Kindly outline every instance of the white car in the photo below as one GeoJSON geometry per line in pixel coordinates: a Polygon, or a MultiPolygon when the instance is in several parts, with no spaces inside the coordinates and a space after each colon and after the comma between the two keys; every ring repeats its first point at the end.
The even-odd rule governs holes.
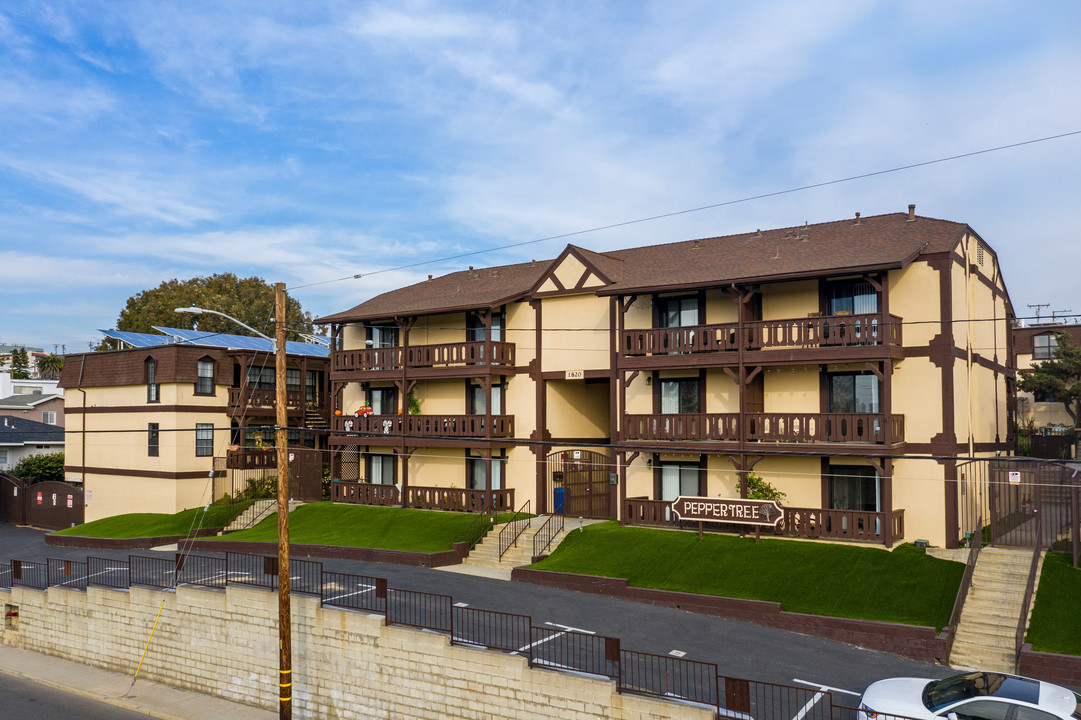
{"type": "Polygon", "coordinates": [[[1081,697],[1065,688],[1045,682],[1012,675],[990,672],[971,672],[940,680],[913,678],[893,678],[872,683],[862,694],[859,705],[859,720],[889,720],[894,717],[921,720],[1081,720],[1081,697]]]}

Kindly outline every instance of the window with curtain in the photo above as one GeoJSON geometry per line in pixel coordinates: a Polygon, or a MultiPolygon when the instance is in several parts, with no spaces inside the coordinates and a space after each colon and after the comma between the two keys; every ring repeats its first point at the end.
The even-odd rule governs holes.
{"type": "Polygon", "coordinates": [[[829,465],[829,497],[830,509],[875,512],[881,512],[881,482],[876,471],[870,467],[865,466],[829,465]]]}
{"type": "Polygon", "coordinates": [[[368,457],[368,481],[375,484],[391,485],[395,484],[395,455],[388,455],[370,454],[368,457]]]}
{"type": "Polygon", "coordinates": [[[828,378],[829,396],[828,401],[828,413],[879,413],[879,380],[873,373],[829,373],[828,378]]]}
{"type": "Polygon", "coordinates": [[[658,298],[657,303],[657,317],[658,327],[665,327],[669,328],[694,326],[699,324],[699,310],[697,297],[684,297],[682,298],[658,298]]]}
{"type": "Polygon", "coordinates": [[[699,378],[685,378],[683,379],[666,379],[660,381],[660,413],[665,414],[678,414],[697,413],[701,412],[700,407],[699,378]]]}
{"type": "MultiPolygon", "coordinates": [[[[468,388],[468,408],[469,414],[479,415],[486,414],[485,391],[483,385],[470,384],[468,388]]],[[[497,384],[493,384],[491,389],[492,403],[492,415],[501,415],[503,412],[503,385],[497,384]]]]}
{"type": "Polygon", "coordinates": [[[298,392],[300,391],[301,381],[301,370],[294,368],[286,368],[286,387],[287,391],[298,392]]]}
{"type": "Polygon", "coordinates": [[[369,405],[372,407],[373,415],[392,415],[397,413],[397,393],[396,388],[390,387],[383,387],[381,388],[371,388],[369,392],[369,405]]]}
{"type": "MultiPolygon", "coordinates": [[[[485,490],[486,464],[484,458],[468,457],[467,461],[468,489],[485,490]]],[[[506,458],[498,457],[492,457],[492,475],[491,490],[497,490],[502,489],[506,458]]]]}
{"type": "Polygon", "coordinates": [[[829,288],[829,315],[838,315],[874,314],[878,312],[878,296],[873,286],[865,280],[850,280],[830,283],[829,288]]]}
{"type": "Polygon", "coordinates": [[[681,496],[700,496],[700,474],[698,466],[671,464],[662,464],[660,471],[661,477],[661,495],[660,500],[670,502],[681,496]]]}
{"type": "MultiPolygon", "coordinates": [[[[482,342],[486,340],[486,329],[481,318],[478,314],[472,313],[467,316],[467,340],[471,342],[482,342]]],[[[492,314],[492,342],[500,342],[503,340],[504,328],[504,314],[501,312],[492,314]]]]}

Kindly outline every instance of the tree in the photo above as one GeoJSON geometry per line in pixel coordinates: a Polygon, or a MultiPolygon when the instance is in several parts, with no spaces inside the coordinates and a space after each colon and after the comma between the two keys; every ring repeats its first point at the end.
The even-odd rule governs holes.
{"type": "MultiPolygon", "coordinates": [[[[200,330],[219,333],[249,334],[228,319],[209,314],[200,315],[175,312],[175,308],[194,306],[225,313],[261,332],[273,337],[274,305],[274,288],[260,277],[239,278],[231,272],[181,281],[176,279],[163,282],[156,288],[140,292],[129,298],[116,323],[117,330],[132,332],[154,333],[153,326],[160,326],[193,329],[197,323],[200,330]]],[[[304,311],[297,299],[286,297],[287,340],[299,340],[299,332],[314,333],[311,313],[304,311]]]]}
{"type": "Polygon", "coordinates": [[[55,452],[30,455],[19,460],[12,469],[11,474],[30,483],[49,481],[63,481],[65,477],[64,470],[64,452],[55,452]]]}
{"type": "Polygon", "coordinates": [[[50,353],[44,357],[39,359],[37,363],[37,368],[39,376],[44,379],[57,380],[60,378],[64,364],[64,358],[54,353],[50,353]]]}
{"type": "MultiPolygon", "coordinates": [[[[786,494],[778,490],[770,483],[759,476],[751,472],[745,474],[747,486],[746,499],[772,500],[782,504],[786,499],[786,494]]],[[[742,492],[742,481],[737,480],[737,491],[742,492]]]]}
{"type": "Polygon", "coordinates": [[[1038,396],[1053,398],[1064,405],[1065,410],[1072,419],[1076,428],[1081,418],[1081,346],[1072,344],[1066,334],[1057,334],[1058,344],[1051,359],[1035,364],[1032,369],[1019,371],[1021,378],[1018,384],[1020,389],[1038,396]]]}
{"type": "Polygon", "coordinates": [[[11,373],[12,379],[30,379],[29,362],[29,357],[24,347],[17,347],[12,350],[11,357],[11,373]]]}

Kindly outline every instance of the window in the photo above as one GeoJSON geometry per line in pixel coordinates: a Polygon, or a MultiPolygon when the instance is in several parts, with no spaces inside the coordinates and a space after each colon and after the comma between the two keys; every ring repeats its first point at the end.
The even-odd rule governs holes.
{"type": "Polygon", "coordinates": [[[683,414],[700,412],[700,403],[699,382],[698,378],[660,380],[660,413],[665,414],[683,414]]]}
{"type": "Polygon", "coordinates": [[[375,325],[368,328],[369,339],[373,348],[379,348],[396,347],[398,344],[398,327],[389,325],[375,325]]]}
{"type": "Polygon", "coordinates": [[[148,423],[148,445],[147,447],[148,457],[159,457],[159,423],[148,423]]]}
{"type": "Polygon", "coordinates": [[[9,463],[8,456],[8,449],[0,449],[0,466],[5,466],[9,463]]]}
{"type": "MultiPolygon", "coordinates": [[[[484,386],[473,384],[468,385],[468,410],[469,414],[478,415],[486,414],[485,391],[484,386]]],[[[503,393],[504,389],[503,385],[497,384],[491,385],[492,409],[492,415],[501,415],[503,412],[503,393]]]]}
{"type": "Polygon", "coordinates": [[[678,496],[700,496],[700,474],[698,466],[671,464],[661,464],[661,500],[668,502],[674,501],[678,496]]]}
{"type": "Polygon", "coordinates": [[[395,484],[395,457],[392,455],[382,455],[372,454],[367,457],[368,463],[368,481],[375,484],[391,485],[395,484]]]}
{"type": "MultiPolygon", "coordinates": [[[[470,314],[467,318],[467,341],[474,342],[482,342],[486,340],[486,329],[484,324],[480,315],[476,314],[470,314]]],[[[504,322],[504,314],[501,312],[492,314],[492,342],[500,342],[503,340],[504,322]]]]}
{"type": "Polygon", "coordinates": [[[829,373],[828,378],[829,397],[828,412],[833,413],[879,413],[879,379],[872,373],[829,373]]]}
{"type": "Polygon", "coordinates": [[[254,389],[275,389],[275,371],[274,367],[261,367],[253,366],[248,368],[246,380],[249,386],[254,389]]]}
{"type": "Polygon", "coordinates": [[[275,431],[273,426],[251,425],[244,429],[245,446],[251,448],[274,447],[276,443],[275,431]]]}
{"type": "Polygon", "coordinates": [[[829,315],[874,314],[878,312],[878,298],[873,286],[869,282],[862,280],[850,280],[830,283],[828,286],[827,295],[829,315]]]}
{"type": "Polygon", "coordinates": [[[1050,359],[1055,356],[1055,352],[1058,346],[1058,336],[1055,334],[1045,334],[1041,335],[1037,335],[1033,337],[1033,359],[1050,359]]]}
{"type": "Polygon", "coordinates": [[[215,395],[214,377],[215,363],[211,360],[199,360],[197,366],[197,380],[195,388],[195,394],[202,395],[215,395]]]}
{"type": "Polygon", "coordinates": [[[299,369],[289,368],[286,371],[286,387],[287,391],[298,392],[300,391],[300,381],[301,373],[299,369]]]}
{"type": "Polygon", "coordinates": [[[699,325],[698,299],[694,297],[685,297],[683,298],[658,298],[656,303],[657,309],[657,327],[685,327],[699,325]]]}
{"type": "Polygon", "coordinates": [[[392,415],[397,413],[397,393],[395,388],[391,387],[384,387],[382,388],[372,388],[369,393],[369,404],[372,408],[374,415],[392,415]]]}
{"type": "Polygon", "coordinates": [[[156,380],[156,361],[149,359],[146,363],[147,402],[160,402],[160,387],[156,380]]]}
{"type": "Polygon", "coordinates": [[[1054,403],[1059,402],[1058,398],[1044,390],[1038,390],[1033,393],[1033,398],[1034,402],[1041,402],[1054,403]]]}
{"type": "MultiPolygon", "coordinates": [[[[484,458],[471,457],[467,458],[468,489],[486,490],[486,462],[484,458]]],[[[506,458],[498,457],[493,457],[491,461],[491,490],[497,490],[502,489],[506,458]]]]}
{"type": "Polygon", "coordinates": [[[830,509],[869,512],[881,512],[881,483],[876,471],[870,467],[865,466],[829,465],[829,497],[830,509]]]}
{"type": "Polygon", "coordinates": [[[195,453],[197,457],[209,457],[213,456],[213,442],[214,424],[209,424],[197,423],[195,427],[195,453]]]}
{"type": "Polygon", "coordinates": [[[56,425],[56,411],[42,411],[42,422],[46,424],[52,425],[56,425]]]}
{"type": "Polygon", "coordinates": [[[305,398],[306,402],[313,403],[318,402],[319,394],[319,389],[321,384],[320,375],[317,371],[307,370],[306,375],[305,398]]]}

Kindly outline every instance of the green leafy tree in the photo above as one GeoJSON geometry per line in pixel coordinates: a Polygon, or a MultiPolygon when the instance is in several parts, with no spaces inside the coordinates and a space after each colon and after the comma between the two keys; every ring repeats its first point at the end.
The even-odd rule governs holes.
{"type": "Polygon", "coordinates": [[[13,348],[11,355],[11,373],[12,379],[30,379],[29,362],[29,357],[24,347],[13,348]]]}
{"type": "MultiPolygon", "coordinates": [[[[786,494],[778,490],[770,483],[754,473],[748,472],[745,476],[747,488],[746,499],[765,500],[772,500],[782,504],[786,499],[786,494]]],[[[737,481],[737,490],[742,494],[743,481],[737,481]]]]}
{"type": "Polygon", "coordinates": [[[44,379],[57,380],[60,378],[64,364],[64,358],[54,353],[50,353],[44,357],[39,359],[37,363],[37,368],[39,376],[44,379]]]}
{"type": "MultiPolygon", "coordinates": [[[[163,282],[156,288],[140,292],[129,298],[116,323],[116,330],[154,334],[153,326],[160,326],[193,329],[198,322],[198,329],[209,332],[235,334],[249,334],[227,318],[209,314],[201,315],[175,312],[175,308],[195,306],[227,314],[273,338],[274,304],[274,288],[260,277],[238,278],[233,272],[182,280],[173,279],[163,282]]],[[[298,300],[286,297],[287,340],[299,340],[299,332],[315,334],[311,313],[304,311],[298,300]]],[[[103,343],[98,349],[103,349],[108,346],[103,343]]]]}
{"type": "Polygon", "coordinates": [[[48,481],[63,481],[65,477],[64,470],[64,452],[55,452],[30,455],[19,460],[12,469],[11,474],[28,482],[33,483],[48,481]]]}
{"type": "Polygon", "coordinates": [[[1057,334],[1058,343],[1052,358],[1034,365],[1032,369],[1021,371],[1018,386],[1023,391],[1054,398],[1063,404],[1066,411],[1077,427],[1081,418],[1081,346],[1072,344],[1066,334],[1057,334]]]}

